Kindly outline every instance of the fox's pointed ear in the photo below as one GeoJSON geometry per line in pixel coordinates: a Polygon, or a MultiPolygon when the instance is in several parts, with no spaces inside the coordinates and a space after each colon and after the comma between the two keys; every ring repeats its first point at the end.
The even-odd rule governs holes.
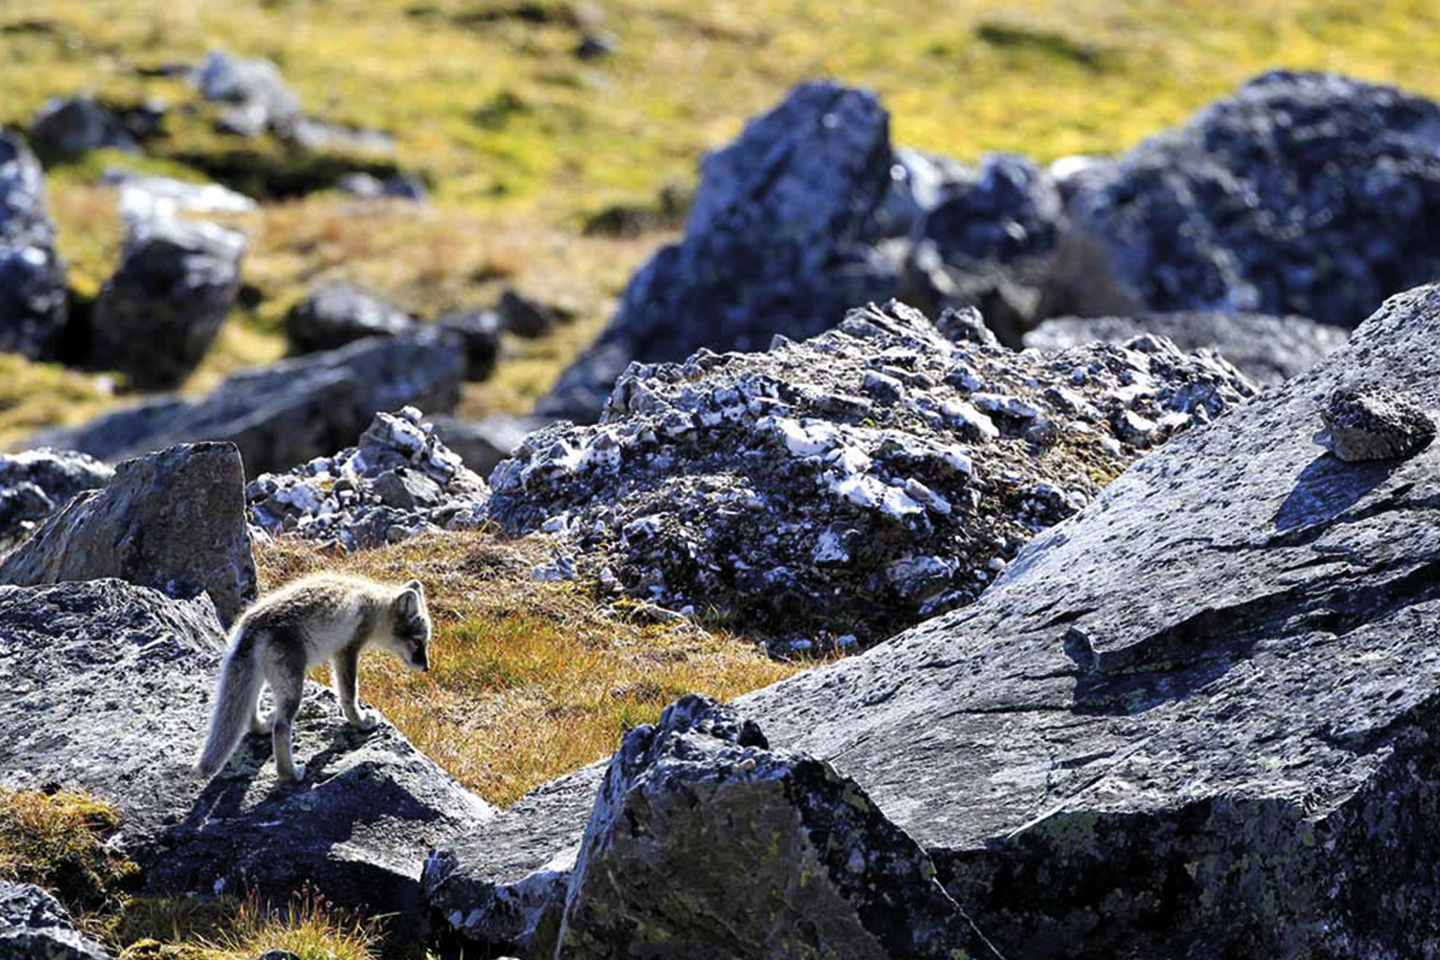
{"type": "Polygon", "coordinates": [[[405,585],[407,590],[413,591],[423,597],[424,595],[424,588],[422,583],[418,580],[412,580],[405,585]]]}
{"type": "Polygon", "coordinates": [[[400,616],[407,618],[418,617],[421,603],[421,594],[417,591],[408,587],[397,596],[394,605],[395,609],[400,616]]]}

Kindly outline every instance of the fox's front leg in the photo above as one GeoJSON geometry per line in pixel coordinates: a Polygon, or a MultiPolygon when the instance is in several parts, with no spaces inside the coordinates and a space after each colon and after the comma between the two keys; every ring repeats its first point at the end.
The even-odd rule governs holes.
{"type": "Polygon", "coordinates": [[[379,720],[369,711],[361,711],[358,702],[358,668],[359,650],[358,646],[345,648],[332,658],[332,674],[342,712],[349,723],[362,730],[371,730],[377,726],[379,720]]]}

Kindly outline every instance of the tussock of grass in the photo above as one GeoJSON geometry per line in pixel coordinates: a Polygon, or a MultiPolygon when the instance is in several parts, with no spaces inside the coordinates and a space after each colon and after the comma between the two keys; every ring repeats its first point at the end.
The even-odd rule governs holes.
{"type": "Polygon", "coordinates": [[[506,806],[549,779],[612,753],[624,729],[657,719],[664,706],[686,693],[705,693],[724,700],[795,673],[798,666],[774,662],[745,641],[688,623],[642,625],[614,612],[576,585],[539,583],[529,580],[530,567],[547,559],[546,545],[541,539],[504,540],[488,532],[432,536],[335,560],[305,543],[284,541],[257,549],[263,587],[268,590],[315,569],[332,569],[391,581],[422,580],[436,628],[429,673],[409,673],[387,654],[369,653],[362,661],[361,698],[376,707],[419,747],[467,786],[493,802],[506,806]]]}

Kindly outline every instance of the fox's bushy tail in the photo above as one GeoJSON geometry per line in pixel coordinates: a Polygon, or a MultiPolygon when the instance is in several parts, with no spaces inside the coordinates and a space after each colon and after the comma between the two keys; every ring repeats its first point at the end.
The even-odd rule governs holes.
{"type": "Polygon", "coordinates": [[[254,712],[262,679],[261,672],[252,645],[243,643],[244,637],[238,637],[223,660],[205,743],[195,763],[195,771],[205,777],[213,776],[225,763],[244,737],[254,712]]]}

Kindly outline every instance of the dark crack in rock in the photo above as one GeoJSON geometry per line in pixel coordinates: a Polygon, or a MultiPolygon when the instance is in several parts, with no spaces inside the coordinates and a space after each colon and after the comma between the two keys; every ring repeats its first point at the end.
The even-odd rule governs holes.
{"type": "Polygon", "coordinates": [[[445,528],[473,526],[483,522],[489,490],[484,480],[464,465],[459,456],[448,449],[418,409],[407,407],[394,414],[380,412],[360,437],[358,445],[302,464],[285,473],[260,475],[245,488],[250,521],[266,535],[285,533],[335,544],[349,550],[374,547],[445,528]]]}
{"type": "Polygon", "coordinates": [[[306,780],[296,786],[277,784],[268,738],[248,737],[224,772],[205,784],[189,770],[202,739],[224,639],[209,600],[177,601],[116,579],[33,588],[0,587],[0,714],[8,719],[0,747],[0,785],[34,789],[48,783],[86,791],[113,803],[122,813],[118,845],[141,869],[145,892],[164,895],[255,894],[282,905],[308,882],[341,908],[389,915],[388,924],[400,943],[420,938],[420,872],[428,849],[458,835],[469,835],[494,814],[490,806],[461,787],[386,722],[368,733],[346,726],[330,690],[310,682],[295,728],[296,752],[308,768],[306,780]]]}
{"type": "Polygon", "coordinates": [[[1320,414],[1325,427],[1321,440],[1341,461],[1354,462],[1409,458],[1427,447],[1436,437],[1436,424],[1425,409],[1400,394],[1382,387],[1368,388],[1345,387],[1334,391],[1320,414]]]}
{"type": "Polygon", "coordinates": [[[770,352],[720,355],[702,350],[683,364],[633,365],[616,385],[599,426],[555,425],[532,434],[492,474],[491,517],[513,531],[545,530],[571,542],[592,574],[608,568],[626,590],[669,609],[709,604],[773,632],[852,634],[873,640],[935,613],[973,601],[1025,539],[1079,510],[1138,454],[1193,423],[1205,423],[1254,392],[1247,379],[1215,355],[1186,355],[1158,337],[1140,338],[1125,347],[1093,345],[1053,356],[1018,354],[993,344],[946,341],[920,313],[895,303],[852,311],[838,328],[800,344],[781,339],[770,352]]]}

